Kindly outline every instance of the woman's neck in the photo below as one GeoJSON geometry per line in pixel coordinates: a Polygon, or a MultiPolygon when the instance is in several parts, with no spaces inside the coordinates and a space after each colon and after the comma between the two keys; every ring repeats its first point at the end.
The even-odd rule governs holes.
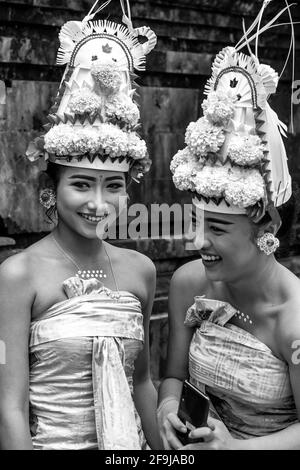
{"type": "Polygon", "coordinates": [[[102,240],[97,237],[93,239],[87,238],[79,234],[71,229],[62,222],[58,222],[57,226],[52,233],[63,249],[80,260],[81,259],[85,259],[86,261],[95,259],[99,253],[101,249],[102,245],[102,240]]]}
{"type": "Polygon", "coordinates": [[[276,261],[275,257],[272,255],[268,257],[262,257],[259,262],[252,271],[248,272],[245,276],[240,278],[233,282],[226,283],[226,289],[232,300],[236,302],[237,304],[250,302],[262,300],[266,302],[274,300],[279,297],[281,292],[280,285],[280,275],[281,265],[276,261]]]}

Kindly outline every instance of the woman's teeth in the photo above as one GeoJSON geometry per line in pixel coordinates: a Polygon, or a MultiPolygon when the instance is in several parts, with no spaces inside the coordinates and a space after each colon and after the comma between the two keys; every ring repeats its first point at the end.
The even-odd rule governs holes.
{"type": "Polygon", "coordinates": [[[203,260],[206,261],[220,261],[221,259],[221,257],[212,255],[205,255],[203,254],[201,255],[203,260]]]}
{"type": "Polygon", "coordinates": [[[97,223],[102,221],[103,220],[107,217],[107,214],[106,214],[102,216],[92,216],[87,214],[81,213],[79,213],[79,215],[89,221],[93,222],[97,222],[97,223]]]}

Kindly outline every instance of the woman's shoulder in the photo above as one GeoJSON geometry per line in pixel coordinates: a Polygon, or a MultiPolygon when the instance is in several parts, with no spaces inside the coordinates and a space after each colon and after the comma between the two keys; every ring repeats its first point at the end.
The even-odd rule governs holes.
{"type": "Polygon", "coordinates": [[[184,312],[193,304],[195,296],[202,295],[206,295],[209,290],[209,282],[206,277],[204,267],[201,258],[187,263],[183,265],[175,271],[171,279],[169,297],[170,310],[184,312]]]}
{"type": "Polygon", "coordinates": [[[0,268],[0,277],[2,281],[5,280],[9,281],[11,280],[20,281],[27,280],[30,274],[30,270],[32,261],[31,255],[25,250],[20,252],[9,257],[1,263],[0,268]]]}
{"type": "Polygon", "coordinates": [[[195,295],[199,295],[203,293],[202,291],[208,286],[208,282],[207,278],[205,274],[205,269],[201,259],[197,259],[184,264],[175,271],[172,277],[171,282],[172,284],[181,290],[187,290],[195,291],[195,295]]]}
{"type": "Polygon", "coordinates": [[[293,346],[296,344],[300,345],[300,279],[290,272],[287,273],[287,283],[285,291],[286,298],[280,310],[280,314],[278,315],[277,332],[278,341],[283,355],[288,362],[290,361],[293,354],[293,346]]]}
{"type": "Polygon", "coordinates": [[[28,247],[17,253],[9,257],[1,263],[0,268],[0,274],[1,278],[9,280],[12,278],[16,281],[26,281],[27,285],[32,277],[36,274],[36,269],[40,264],[45,252],[45,247],[47,244],[46,238],[43,239],[36,242],[28,247]]]}
{"type": "Polygon", "coordinates": [[[119,258],[122,257],[122,264],[125,264],[129,270],[134,269],[134,272],[136,272],[147,277],[156,275],[156,270],[154,262],[146,255],[135,250],[127,248],[115,246],[116,245],[110,245],[110,246],[115,258],[119,258]]]}
{"type": "Polygon", "coordinates": [[[0,299],[2,305],[13,304],[22,304],[22,310],[24,310],[27,305],[29,311],[34,301],[36,294],[36,290],[34,285],[32,271],[33,273],[33,266],[31,256],[25,251],[24,251],[11,256],[1,263],[0,268],[0,299]]]}

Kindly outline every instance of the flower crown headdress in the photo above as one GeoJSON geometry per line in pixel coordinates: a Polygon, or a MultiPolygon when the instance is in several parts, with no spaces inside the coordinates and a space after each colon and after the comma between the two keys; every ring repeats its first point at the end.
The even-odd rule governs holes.
{"type": "MultiPolygon", "coordinates": [[[[245,33],[236,47],[226,47],[217,54],[212,66],[212,74],[205,87],[206,99],[202,102],[203,116],[195,122],[191,122],[187,128],[185,136],[186,147],[173,157],[170,167],[175,185],[178,189],[191,191],[195,197],[194,202],[209,211],[236,214],[247,214],[255,221],[259,221],[267,211],[274,221],[280,221],[276,208],[288,200],[291,195],[291,178],[288,170],[286,153],[282,138],[287,129],[267,102],[269,96],[275,93],[279,76],[270,66],[260,63],[257,56],[258,42],[259,35],[272,26],[279,16],[287,10],[290,14],[288,5],[265,26],[260,27],[264,9],[271,0],[265,0],[257,18],[245,33]],[[255,54],[251,52],[250,42],[256,38],[255,54]],[[245,46],[250,50],[250,56],[238,52],[245,46]],[[257,31],[251,36],[252,31],[257,25],[257,31]]],[[[294,39],[292,33],[291,46],[294,39]]],[[[292,31],[293,24],[290,17],[292,31]]]]}
{"type": "Polygon", "coordinates": [[[32,161],[42,158],[63,165],[104,170],[129,172],[132,178],[137,180],[150,169],[150,164],[145,141],[140,138],[136,131],[140,117],[139,109],[133,99],[134,91],[134,70],[145,70],[145,56],[155,47],[157,39],[153,31],[148,27],[133,28],[131,20],[129,1],[127,0],[127,15],[125,11],[124,0],[119,0],[123,12],[122,25],[108,20],[91,21],[97,13],[109,4],[109,0],[96,10],[97,0],[86,17],[81,21],[69,21],[63,25],[59,34],[60,46],[57,56],[57,64],[68,64],[57,95],[48,117],[49,122],[45,127],[47,132],[29,145],[26,155],[32,161]],[[141,35],[147,40],[142,43],[138,42],[141,35]]]}

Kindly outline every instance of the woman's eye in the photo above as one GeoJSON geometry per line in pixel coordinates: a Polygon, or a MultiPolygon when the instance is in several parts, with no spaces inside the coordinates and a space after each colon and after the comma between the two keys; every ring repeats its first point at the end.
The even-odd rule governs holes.
{"type": "Polygon", "coordinates": [[[223,230],[220,228],[216,226],[210,226],[210,230],[213,232],[218,234],[225,233],[224,230],[223,230]]]}
{"type": "Polygon", "coordinates": [[[72,186],[74,186],[80,189],[85,189],[89,188],[89,184],[85,182],[76,182],[72,184],[74,185],[72,186]]]}
{"type": "Polygon", "coordinates": [[[111,189],[118,189],[123,188],[123,185],[119,183],[112,183],[108,185],[108,188],[111,189]]]}

